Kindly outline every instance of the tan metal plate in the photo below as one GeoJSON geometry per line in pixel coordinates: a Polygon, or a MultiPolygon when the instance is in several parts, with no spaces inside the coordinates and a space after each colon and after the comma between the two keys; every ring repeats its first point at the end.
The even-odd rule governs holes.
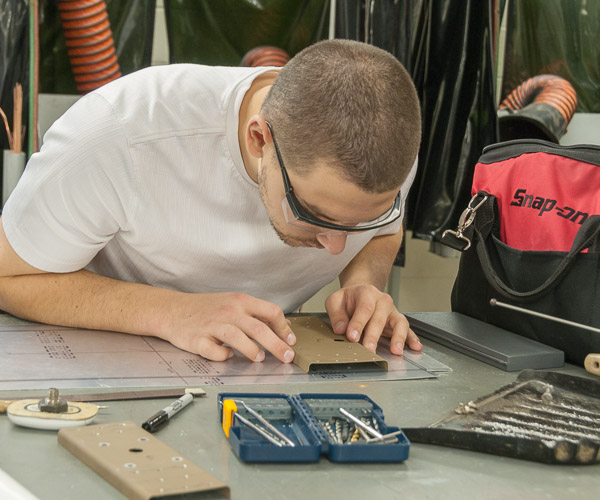
{"type": "Polygon", "coordinates": [[[385,359],[367,349],[359,343],[351,342],[343,335],[336,335],[329,324],[315,316],[288,317],[292,323],[291,327],[296,336],[297,341],[293,348],[295,352],[294,363],[306,372],[315,371],[349,369],[359,369],[388,370],[388,364],[385,359]]]}
{"type": "Polygon", "coordinates": [[[165,498],[175,495],[188,496],[200,492],[212,491],[221,494],[225,498],[229,498],[230,491],[228,486],[169,447],[157,438],[132,422],[120,422],[61,429],[58,434],[58,442],[130,499],[135,500],[144,500],[165,498]]]}

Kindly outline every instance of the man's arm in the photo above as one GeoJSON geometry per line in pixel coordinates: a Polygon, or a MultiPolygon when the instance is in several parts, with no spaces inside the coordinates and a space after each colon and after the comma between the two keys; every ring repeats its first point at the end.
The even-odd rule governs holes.
{"type": "Polygon", "coordinates": [[[46,273],[30,265],[18,256],[6,238],[0,218],[0,309],[25,319],[52,324],[84,328],[115,331],[160,337],[180,348],[216,361],[226,359],[233,354],[232,349],[221,344],[232,346],[253,361],[262,361],[266,355],[258,343],[282,361],[288,362],[293,359],[293,351],[287,347],[295,342],[295,338],[281,309],[276,305],[244,294],[232,293],[210,294],[191,294],[112,279],[83,270],[62,274],[46,273]]]}
{"type": "Polygon", "coordinates": [[[381,334],[391,338],[391,351],[396,354],[402,354],[405,343],[413,350],[420,350],[422,347],[416,335],[409,327],[408,321],[396,308],[391,296],[383,292],[396,255],[401,245],[403,233],[400,231],[396,234],[380,236],[372,239],[356,256],[340,274],[340,289],[329,296],[325,304],[335,333],[344,334],[352,341],[358,341],[362,338],[363,345],[374,352],[381,334]]]}
{"type": "Polygon", "coordinates": [[[402,230],[395,234],[380,236],[373,238],[355,257],[346,267],[340,275],[340,283],[342,287],[346,287],[361,284],[370,284],[382,291],[386,286],[393,263],[402,243],[403,234],[402,230]]]}

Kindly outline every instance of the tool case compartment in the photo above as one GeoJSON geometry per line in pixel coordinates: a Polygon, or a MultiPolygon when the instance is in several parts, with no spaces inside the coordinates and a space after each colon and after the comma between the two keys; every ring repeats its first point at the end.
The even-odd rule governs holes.
{"type": "MultiPolygon", "coordinates": [[[[382,409],[365,394],[341,394],[309,393],[296,395],[257,393],[220,393],[218,397],[218,410],[220,419],[234,453],[244,462],[317,462],[322,454],[333,462],[355,463],[376,462],[402,462],[408,458],[410,443],[402,431],[397,427],[388,426],[385,422],[382,409]],[[293,442],[295,446],[280,446],[270,442],[236,417],[224,415],[224,407],[228,407],[228,399],[238,403],[235,413],[255,424],[262,425],[245,409],[245,405],[257,412],[280,432],[293,442]],[[353,438],[360,434],[352,420],[339,412],[340,407],[382,435],[398,432],[389,442],[367,442],[364,437],[353,438]]],[[[372,437],[363,431],[363,436],[372,437]]]]}

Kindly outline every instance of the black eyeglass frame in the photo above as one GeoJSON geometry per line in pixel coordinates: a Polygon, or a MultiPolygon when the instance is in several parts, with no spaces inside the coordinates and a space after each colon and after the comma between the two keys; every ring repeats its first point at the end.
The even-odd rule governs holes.
{"type": "Polygon", "coordinates": [[[395,199],[392,207],[379,217],[371,224],[367,223],[359,226],[348,226],[332,223],[319,218],[307,211],[296,197],[292,186],[277,143],[270,123],[266,121],[267,126],[271,134],[276,154],[281,171],[285,190],[285,194],[290,208],[295,218],[303,222],[319,227],[346,232],[357,232],[375,229],[391,224],[400,218],[402,212],[401,208],[402,200],[401,191],[399,191],[395,199]],[[381,217],[384,217],[386,213],[390,214],[389,218],[380,221],[381,217]]]}

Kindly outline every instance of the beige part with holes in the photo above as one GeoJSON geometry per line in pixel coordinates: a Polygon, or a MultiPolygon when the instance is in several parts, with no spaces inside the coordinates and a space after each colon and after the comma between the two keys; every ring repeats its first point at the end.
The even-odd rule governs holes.
{"type": "Polygon", "coordinates": [[[345,335],[338,335],[333,332],[330,325],[318,317],[314,316],[290,316],[291,327],[296,337],[297,341],[293,348],[295,352],[294,363],[307,373],[313,369],[325,365],[328,369],[335,370],[336,366],[345,368],[360,367],[371,364],[377,368],[388,371],[388,364],[385,359],[367,349],[359,343],[349,341],[345,335]]]}
{"type": "Polygon", "coordinates": [[[60,429],[57,441],[131,500],[147,500],[194,493],[212,491],[220,494],[225,498],[229,498],[230,491],[228,486],[175,451],[151,434],[132,422],[112,423],[60,429]]]}

